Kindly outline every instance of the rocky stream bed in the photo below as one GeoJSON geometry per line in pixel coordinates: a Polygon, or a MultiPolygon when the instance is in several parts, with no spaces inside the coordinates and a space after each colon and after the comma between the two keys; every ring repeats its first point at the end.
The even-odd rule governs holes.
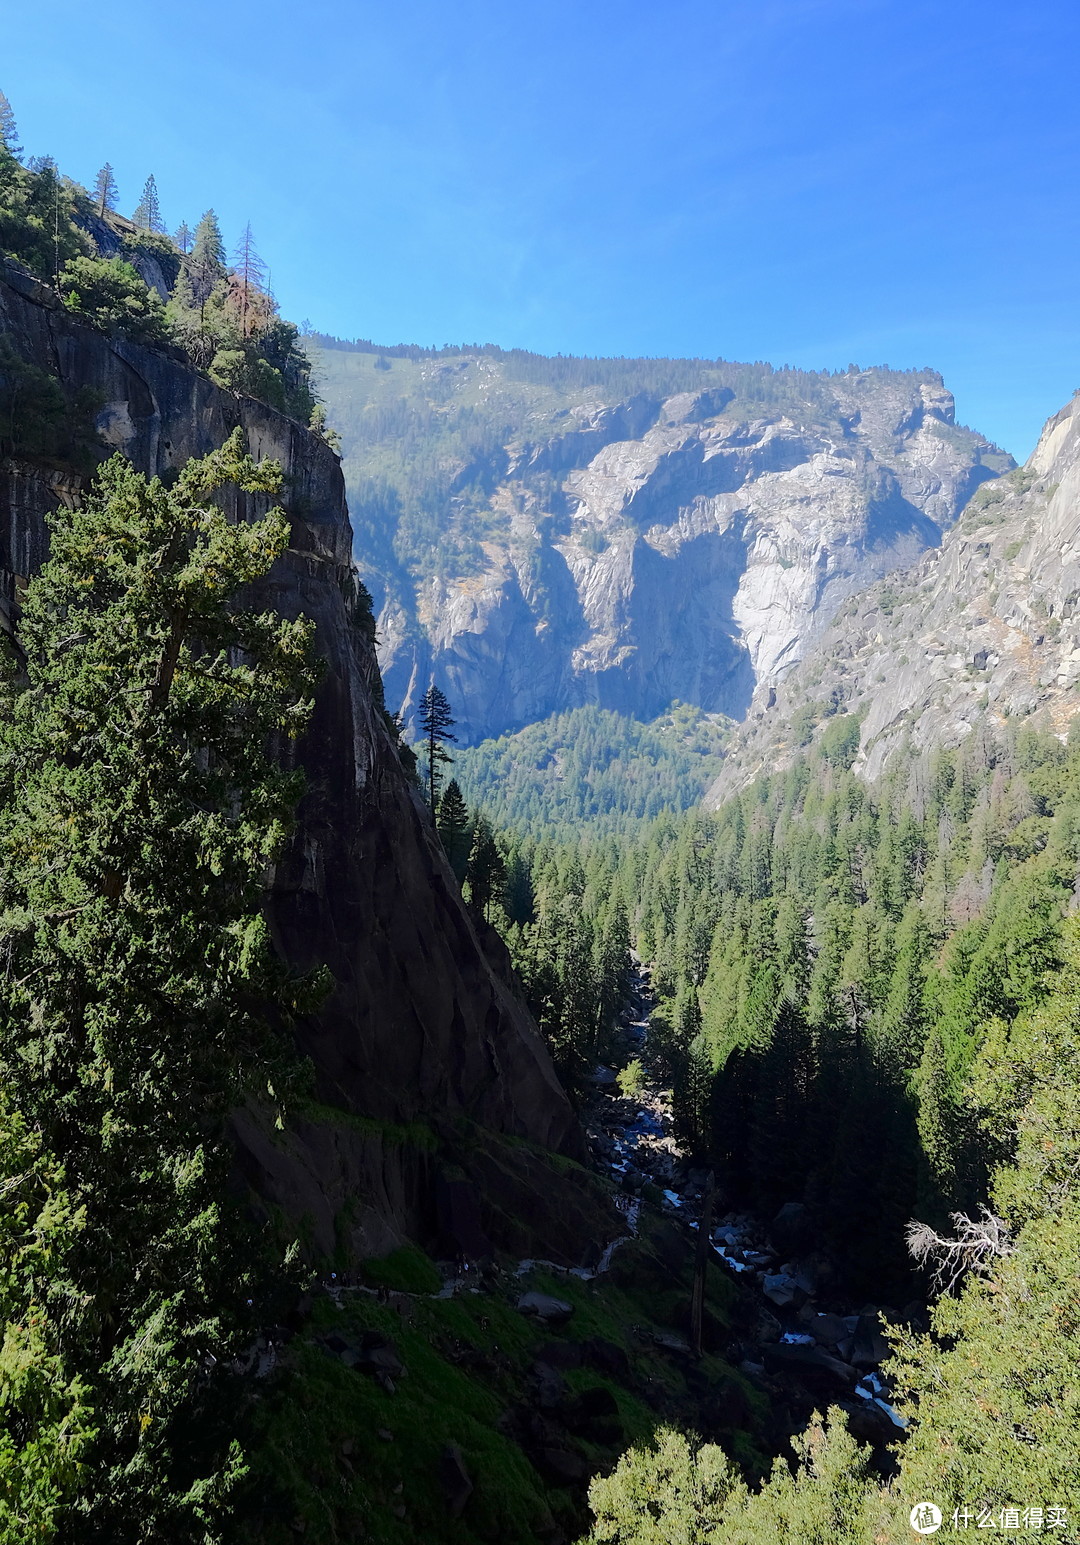
{"type": "MultiPolygon", "coordinates": [[[[892,1404],[889,1382],[880,1369],[891,1352],[881,1321],[921,1323],[925,1306],[911,1303],[900,1314],[876,1304],[855,1304],[845,1297],[832,1262],[821,1247],[813,1218],[803,1202],[789,1201],[770,1220],[725,1204],[722,1176],[713,1196],[710,1225],[712,1260],[754,1294],[759,1302],[751,1335],[724,1348],[728,1359],[772,1398],[795,1414],[795,1426],[812,1405],[834,1404],[847,1411],[852,1432],[879,1447],[896,1440],[906,1422],[892,1404]]],[[[694,1234],[700,1229],[710,1175],[692,1165],[676,1140],[669,1101],[651,1059],[648,1040],[651,997],[647,973],[639,970],[611,1063],[641,1062],[645,1074],[635,1094],[623,1094],[615,1065],[597,1067],[584,1114],[588,1140],[595,1162],[619,1184],[631,1219],[636,1219],[640,1198],[659,1195],[662,1211],[694,1234]]]]}

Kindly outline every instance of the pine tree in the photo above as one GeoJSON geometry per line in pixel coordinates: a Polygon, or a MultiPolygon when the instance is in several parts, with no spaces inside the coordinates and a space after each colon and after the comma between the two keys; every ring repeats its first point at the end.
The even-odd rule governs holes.
{"type": "MultiPolygon", "coordinates": [[[[267,1299],[282,1259],[229,1201],[228,1113],[290,1081],[289,1027],[312,993],[288,977],[274,954],[262,910],[266,871],[288,831],[299,779],[270,760],[269,745],[297,734],[306,722],[312,685],[311,624],[241,611],[235,593],[264,575],[288,542],[288,524],[280,508],[251,523],[231,521],[216,500],[229,485],[266,500],[281,489],[280,469],[251,462],[238,430],[219,452],[187,465],[169,490],[114,456],[79,509],[60,508],[52,518],[50,560],[26,591],[19,633],[24,659],[0,684],[0,1089],[49,1165],[62,1162],[66,1224],[31,1298],[6,1310],[0,1394],[5,1412],[34,1395],[14,1374],[7,1350],[31,1322],[60,1359],[51,1411],[73,1397],[92,1406],[95,1430],[65,1516],[64,1539],[129,1545],[152,1538],[186,1542],[218,1537],[242,1463],[238,1441],[240,1391],[227,1369],[278,1308],[267,1299]]],[[[47,1442],[53,1417],[45,1410],[35,1437],[47,1442]]]]}
{"type": "Polygon", "coordinates": [[[456,779],[451,779],[439,801],[436,824],[449,862],[460,884],[464,881],[472,844],[472,825],[468,809],[456,779]]]}
{"type": "Polygon", "coordinates": [[[260,291],[266,280],[267,268],[256,249],[250,222],[248,222],[237,245],[234,258],[241,289],[241,334],[246,338],[249,332],[249,318],[252,293],[260,291]]]}
{"type": "Polygon", "coordinates": [[[193,310],[199,310],[198,326],[205,331],[207,303],[217,288],[226,279],[225,250],[215,212],[211,209],[204,213],[195,230],[190,253],[185,258],[180,269],[186,295],[190,294],[193,310]]]}
{"type": "Polygon", "coordinates": [[[434,815],[436,809],[438,787],[440,779],[439,766],[452,764],[452,759],[444,748],[446,742],[457,742],[451,728],[456,722],[451,715],[449,703],[442,691],[432,682],[421,701],[418,717],[419,724],[425,739],[428,767],[428,779],[429,807],[434,815]]]}
{"type": "Polygon", "coordinates": [[[932,1215],[940,1215],[959,1199],[957,1193],[960,1138],[960,1120],[953,1096],[953,1090],[940,1031],[936,1029],[929,1034],[914,1082],[918,1097],[918,1130],[924,1166],[922,1207],[932,1215]]]}
{"type": "Polygon", "coordinates": [[[18,133],[14,113],[9,100],[4,93],[0,90],[0,146],[12,157],[17,160],[21,158],[23,149],[18,140],[18,133]]]}
{"type": "Polygon", "coordinates": [[[501,902],[505,890],[506,874],[504,861],[490,824],[482,813],[476,817],[473,841],[465,873],[465,883],[468,893],[469,904],[473,911],[488,920],[492,907],[501,902]]]}
{"type": "Polygon", "coordinates": [[[146,179],[139,202],[133,216],[133,222],[142,229],[150,232],[163,234],[166,228],[161,213],[155,176],[151,173],[146,179]]]}
{"type": "Polygon", "coordinates": [[[186,255],[191,251],[193,236],[186,222],[181,222],[174,235],[175,245],[182,254],[186,255]]]}
{"type": "Polygon", "coordinates": [[[111,164],[106,162],[97,174],[92,192],[99,216],[103,217],[107,211],[115,210],[118,194],[118,189],[111,164]]]}

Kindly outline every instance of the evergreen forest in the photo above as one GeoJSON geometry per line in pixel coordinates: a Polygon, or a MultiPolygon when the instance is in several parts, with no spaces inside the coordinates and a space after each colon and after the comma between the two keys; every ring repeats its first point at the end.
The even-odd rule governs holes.
{"type": "Polygon", "coordinates": [[[724,1452],[668,1429],[592,1489],[596,1542],[897,1540],[898,1498],[925,1493],[958,1508],[977,1498],[985,1514],[1027,1496],[1072,1495],[1080,1462],[1074,1429],[1078,1243],[1076,1186],[1068,1177],[1077,1152],[1075,973],[1077,968],[1076,876],[1080,865],[1080,749],[1031,724],[979,725],[958,751],[899,755],[873,787],[852,772],[858,722],[836,714],[788,771],[758,780],[710,814],[697,810],[577,841],[504,838],[509,872],[530,876],[507,890],[503,923],[512,955],[564,1079],[579,1087],[610,1047],[602,1031],[621,992],[627,941],[653,969],[652,1036],[687,1150],[722,1175],[733,1196],[767,1217],[797,1199],[819,1218],[828,1252],[855,1297],[901,1306],[931,1290],[931,1334],[912,1332],[893,1309],[894,1375],[913,1428],[887,1484],[838,1411],[805,1432],[794,1472],[781,1460],[763,1491],[749,1491],[724,1452]],[[971,1227],[967,1254],[954,1231],[971,1227]]]}

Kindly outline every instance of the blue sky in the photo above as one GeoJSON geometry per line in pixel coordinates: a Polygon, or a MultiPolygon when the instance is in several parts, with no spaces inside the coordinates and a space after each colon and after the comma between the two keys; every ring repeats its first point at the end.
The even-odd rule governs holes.
{"type": "Polygon", "coordinates": [[[28,153],[51,152],[69,174],[89,183],[104,159],[114,163],[126,211],[153,170],[171,227],[213,205],[231,242],[250,218],[285,314],[338,334],[394,342],[490,341],[544,352],[719,356],[832,368],[856,363],[938,367],[956,396],[958,416],[1024,458],[1044,421],[1080,384],[1079,6],[1044,0],[667,0],[662,6],[634,0],[381,0],[222,0],[159,8],[107,0],[41,0],[4,15],[0,86],[11,98],[28,153]]]}

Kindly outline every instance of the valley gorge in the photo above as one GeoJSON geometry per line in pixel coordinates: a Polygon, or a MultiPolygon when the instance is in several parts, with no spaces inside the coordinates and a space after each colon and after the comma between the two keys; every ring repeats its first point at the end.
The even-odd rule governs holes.
{"type": "MultiPolygon", "coordinates": [[[[15,260],[0,271],[0,625],[8,703],[25,704],[51,520],[109,509],[74,582],[113,617],[112,572],[133,541],[130,506],[92,482],[114,451],[130,461],[152,510],[237,429],[254,457],[280,463],[288,545],[237,592],[253,628],[310,620],[320,672],[295,743],[281,720],[266,746],[277,770],[304,774],[294,829],[255,865],[238,973],[262,936],[288,993],[271,1001],[290,1037],[287,1094],[270,1063],[222,1115],[225,1187],[182,1231],[173,1218],[208,1161],[222,1095],[178,1160],[169,1140],[185,1111],[115,1106],[160,1067],[170,1001],[125,1020],[138,965],[72,993],[51,963],[59,1029],[38,1035],[52,1002],[12,953],[52,940],[78,982],[81,915],[97,906],[109,940],[142,915],[111,862],[90,898],[16,887],[21,864],[53,875],[53,844],[99,860],[80,793],[111,753],[87,732],[85,705],[156,694],[166,650],[143,689],[96,656],[62,610],[54,662],[91,682],[27,797],[11,727],[0,766],[10,793],[0,833],[0,1044],[26,1112],[0,1102],[0,1284],[8,1339],[0,1366],[0,1540],[13,1545],[30,1496],[42,1545],[295,1545],[296,1539],[461,1545],[902,1544],[912,1496],[994,1503],[1065,1496],[1076,1469],[1075,1418],[1080,834],[1080,748],[1067,734],[1080,663],[1076,618],[1080,440],[1075,402],[1054,417],[1026,468],[956,421],[951,397],[934,371],[803,372],[721,362],[546,359],[503,350],[380,349],[309,338],[330,420],[313,404],[285,322],[249,332],[245,292],[221,263],[215,322],[182,303],[196,265],[166,237],[81,213],[93,280],[124,251],[138,256],[120,319],[15,260]],[[117,1310],[110,1229],[82,1227],[41,1132],[73,1136],[74,1104],[119,1179],[116,1233],[151,1192],[167,1199],[132,1280],[154,1294],[144,1318],[117,1310]],[[121,1394],[92,1432],[66,1359],[80,1305],[94,1304],[101,1387],[121,1394]],[[424,737],[423,695],[442,685],[458,738],[424,737]],[[557,820],[549,786],[513,787],[517,760],[573,790],[557,820]],[[503,736],[485,788],[507,785],[497,816],[474,772],[491,736],[503,736]],[[120,1048],[79,1084],[70,1067],[94,1039],[120,1048]]],[[[189,660],[192,678],[265,688],[240,635],[189,660]]],[[[204,526],[260,530],[271,496],[253,482],[210,499],[204,526]]],[[[242,996],[216,1039],[244,1051],[250,1007],[242,996]]],[[[184,813],[199,829],[239,818],[233,789],[221,806],[184,813]]],[[[212,768],[218,752],[193,739],[175,766],[212,768]]],[[[148,859],[184,895],[167,839],[148,859]]],[[[154,897],[160,940],[190,922],[154,897]]],[[[148,545],[136,578],[166,568],[169,547],[148,545]]]]}

